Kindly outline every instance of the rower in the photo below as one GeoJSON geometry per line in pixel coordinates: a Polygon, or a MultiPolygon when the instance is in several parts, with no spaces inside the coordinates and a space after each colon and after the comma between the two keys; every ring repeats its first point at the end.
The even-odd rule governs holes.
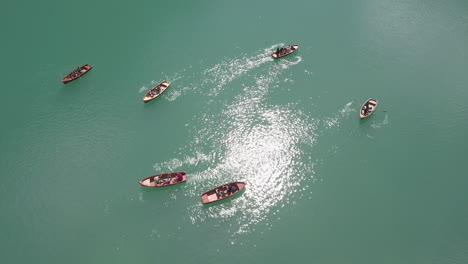
{"type": "Polygon", "coordinates": [[[183,174],[181,173],[179,173],[177,177],[177,181],[182,181],[183,179],[183,174]]]}

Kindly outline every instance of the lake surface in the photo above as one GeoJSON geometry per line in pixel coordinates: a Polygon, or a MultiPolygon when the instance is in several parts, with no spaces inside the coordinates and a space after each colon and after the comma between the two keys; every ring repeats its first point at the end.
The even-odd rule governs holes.
{"type": "Polygon", "coordinates": [[[1,74],[0,185],[0,256],[4,263],[279,263],[412,263],[468,263],[467,157],[468,143],[468,2],[460,0],[252,1],[118,1],[102,3],[88,0],[59,2],[47,0],[39,2],[8,2],[2,8],[1,74]],[[216,204],[203,205],[199,194],[230,181],[246,181],[246,189],[238,196],[216,204]],[[188,182],[167,188],[142,188],[137,181],[151,175],[173,171],[187,171],[188,182]],[[145,105],[141,100],[146,92],[164,79],[172,84],[162,96],[145,105]],[[65,85],[60,82],[67,73],[86,63],[95,67],[82,78],[65,85]],[[359,107],[369,98],[379,99],[378,111],[364,121],[359,119],[359,107]],[[276,48],[299,43],[299,51],[276,61],[270,55],[276,48]]]}

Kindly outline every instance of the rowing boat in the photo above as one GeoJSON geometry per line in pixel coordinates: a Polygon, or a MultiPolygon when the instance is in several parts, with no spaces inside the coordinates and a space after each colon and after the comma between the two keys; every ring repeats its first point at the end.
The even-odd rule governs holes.
{"type": "Polygon", "coordinates": [[[363,119],[371,115],[375,110],[378,104],[378,100],[377,100],[370,98],[363,104],[360,110],[360,118],[363,119]]]}
{"type": "Polygon", "coordinates": [[[186,176],[186,172],[173,172],[169,173],[164,173],[151,176],[144,179],[140,181],[139,182],[140,185],[148,187],[163,187],[178,184],[186,181],[187,180],[186,176]],[[181,175],[180,177],[178,176],[181,175]]]}
{"type": "Polygon", "coordinates": [[[299,45],[291,45],[289,46],[284,48],[278,49],[274,52],[273,52],[271,56],[275,59],[277,59],[288,55],[296,51],[299,47],[299,45]]]}
{"type": "Polygon", "coordinates": [[[143,98],[144,103],[146,103],[154,99],[164,92],[170,85],[170,83],[166,81],[163,81],[153,88],[148,92],[147,92],[143,98]]]}
{"type": "Polygon", "coordinates": [[[79,67],[70,73],[62,79],[62,82],[65,84],[79,78],[85,74],[94,67],[90,66],[92,65],[86,64],[80,67],[79,67]]]}
{"type": "Polygon", "coordinates": [[[239,192],[245,187],[246,183],[244,182],[232,182],[217,187],[208,191],[203,193],[201,196],[201,198],[204,204],[206,204],[218,201],[223,200],[234,195],[239,192]]]}

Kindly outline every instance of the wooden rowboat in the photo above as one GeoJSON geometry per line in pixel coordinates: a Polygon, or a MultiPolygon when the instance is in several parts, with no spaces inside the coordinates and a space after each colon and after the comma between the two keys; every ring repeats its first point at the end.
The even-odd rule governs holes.
{"type": "Polygon", "coordinates": [[[299,47],[299,45],[290,45],[290,46],[283,48],[280,49],[272,53],[272,57],[275,59],[277,59],[288,55],[296,51],[299,47]]]}
{"type": "Polygon", "coordinates": [[[206,204],[222,200],[232,196],[239,192],[245,187],[246,183],[244,182],[230,182],[232,183],[225,184],[217,187],[206,192],[201,195],[201,198],[204,204],[206,204]]]}
{"type": "Polygon", "coordinates": [[[170,85],[170,83],[166,81],[164,81],[162,82],[153,88],[147,93],[145,95],[143,98],[144,103],[146,103],[154,99],[164,92],[170,85]]]}
{"type": "Polygon", "coordinates": [[[163,187],[178,184],[186,181],[187,180],[186,176],[186,172],[172,172],[170,173],[164,173],[148,177],[140,181],[139,182],[140,185],[148,187],[163,187]],[[178,176],[181,175],[181,177],[178,176]]]}
{"type": "Polygon", "coordinates": [[[88,64],[82,65],[84,66],[79,67],[70,73],[65,77],[61,81],[65,84],[79,78],[85,74],[90,70],[93,68],[93,67],[88,64]]]}
{"type": "Polygon", "coordinates": [[[370,98],[363,104],[360,110],[360,118],[363,119],[371,115],[375,110],[378,104],[378,100],[377,100],[370,98]]]}

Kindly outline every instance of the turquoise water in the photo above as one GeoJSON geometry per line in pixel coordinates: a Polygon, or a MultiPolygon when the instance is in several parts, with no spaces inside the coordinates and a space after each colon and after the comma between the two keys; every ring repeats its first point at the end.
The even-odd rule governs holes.
{"type": "Polygon", "coordinates": [[[468,204],[466,169],[468,94],[468,2],[460,1],[359,0],[355,1],[215,1],[151,1],[99,3],[87,0],[79,2],[6,3],[2,9],[1,80],[2,92],[0,146],[1,204],[0,255],[5,263],[267,263],[300,262],[315,263],[468,263],[468,204]],[[222,183],[239,180],[247,182],[246,191],[232,200],[203,206],[199,194],[222,183]],[[140,187],[137,181],[156,173],[186,170],[188,182],[161,190],[140,187]],[[163,79],[173,83],[160,98],[143,105],[142,96],[163,79]],[[369,97],[379,99],[378,113],[360,122],[357,109],[369,97]],[[60,80],[70,71],[88,62],[95,68],[80,79],[63,86],[60,80]],[[278,61],[269,56],[277,47],[299,43],[299,51],[278,61]]]}

